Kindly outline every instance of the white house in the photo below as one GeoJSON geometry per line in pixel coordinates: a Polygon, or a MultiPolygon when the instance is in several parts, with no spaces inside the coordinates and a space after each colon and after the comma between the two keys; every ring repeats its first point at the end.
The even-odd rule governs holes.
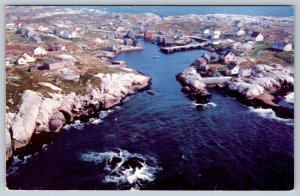
{"type": "Polygon", "coordinates": [[[237,64],[231,63],[232,64],[228,64],[225,71],[226,73],[226,75],[234,75],[239,73],[239,70],[240,68],[237,64]]]}
{"type": "Polygon", "coordinates": [[[238,72],[239,77],[247,77],[251,75],[252,71],[251,67],[242,67],[244,68],[240,68],[238,72]]]}
{"type": "Polygon", "coordinates": [[[245,30],[241,29],[239,29],[236,33],[237,36],[241,36],[246,34],[245,30]]]}
{"type": "Polygon", "coordinates": [[[262,34],[258,32],[253,32],[250,37],[250,40],[254,41],[259,42],[264,40],[264,38],[262,34]]]}
{"type": "Polygon", "coordinates": [[[287,42],[282,41],[278,41],[273,43],[272,44],[272,48],[275,49],[288,52],[292,51],[293,47],[292,44],[291,44],[287,42]]]}
{"type": "Polygon", "coordinates": [[[215,39],[219,39],[220,35],[221,35],[221,31],[219,30],[214,30],[212,34],[212,38],[215,39]]]}
{"type": "Polygon", "coordinates": [[[16,60],[16,64],[21,65],[27,64],[27,62],[25,58],[24,57],[20,57],[20,58],[16,60]]]}
{"type": "Polygon", "coordinates": [[[212,44],[215,45],[219,45],[221,42],[221,40],[213,40],[212,44]]]}
{"type": "Polygon", "coordinates": [[[48,27],[41,25],[39,26],[38,26],[37,30],[40,31],[48,31],[50,29],[48,27]]]}
{"type": "Polygon", "coordinates": [[[47,55],[47,51],[45,50],[46,49],[40,46],[39,46],[35,49],[34,49],[33,53],[36,55],[43,55],[41,56],[47,55]]]}
{"type": "Polygon", "coordinates": [[[27,62],[28,63],[33,62],[37,61],[35,60],[37,59],[30,54],[26,52],[24,53],[23,54],[21,58],[23,57],[27,62]]]}
{"type": "Polygon", "coordinates": [[[223,58],[224,63],[226,64],[230,62],[236,61],[236,55],[232,52],[229,52],[225,53],[225,54],[223,58]]]}
{"type": "Polygon", "coordinates": [[[210,34],[210,29],[208,28],[204,30],[203,33],[204,34],[210,34]]]}
{"type": "Polygon", "coordinates": [[[121,26],[120,26],[116,28],[116,31],[119,32],[125,31],[125,28],[121,26]]]}
{"type": "Polygon", "coordinates": [[[77,37],[77,33],[74,31],[64,31],[59,35],[64,38],[71,39],[77,37]]]}

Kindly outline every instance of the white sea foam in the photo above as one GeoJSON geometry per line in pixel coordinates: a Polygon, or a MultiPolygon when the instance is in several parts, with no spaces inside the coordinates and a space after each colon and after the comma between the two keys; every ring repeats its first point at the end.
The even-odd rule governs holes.
{"type": "Polygon", "coordinates": [[[274,111],[271,109],[257,108],[249,107],[250,111],[256,113],[261,117],[271,119],[276,121],[283,122],[288,125],[294,125],[294,119],[286,119],[277,117],[274,111]]]}
{"type": "Polygon", "coordinates": [[[71,128],[75,128],[80,130],[83,129],[85,124],[79,120],[75,120],[72,124],[65,125],[64,128],[64,129],[68,129],[67,130],[71,128]]]}
{"type": "Polygon", "coordinates": [[[209,102],[209,103],[202,105],[205,107],[216,107],[218,105],[212,102],[209,102]]]}
{"type": "Polygon", "coordinates": [[[202,106],[206,108],[213,107],[217,107],[217,104],[216,104],[212,102],[211,102],[204,104],[193,102],[193,105],[198,106],[202,106]]]}
{"type": "Polygon", "coordinates": [[[107,183],[114,183],[118,185],[128,183],[132,186],[130,190],[139,190],[144,182],[151,182],[155,180],[155,174],[162,169],[157,166],[157,161],[152,157],[129,153],[128,151],[119,149],[119,152],[115,152],[111,151],[107,152],[89,152],[85,153],[80,156],[80,160],[89,162],[93,162],[96,164],[105,163],[104,170],[109,173],[104,177],[103,181],[107,183]],[[142,166],[141,168],[135,167],[137,168],[125,168],[121,165],[130,158],[138,158],[143,160],[142,166]],[[114,157],[118,157],[122,160],[117,164],[115,168],[111,168],[110,162],[114,157]],[[116,172],[119,175],[111,175],[116,172]]]}
{"type": "Polygon", "coordinates": [[[16,172],[17,172],[21,165],[23,165],[27,163],[32,157],[32,155],[26,155],[28,156],[24,156],[23,159],[22,159],[17,156],[13,156],[13,159],[11,164],[12,164],[6,171],[6,176],[9,176],[15,173],[16,172]]]}

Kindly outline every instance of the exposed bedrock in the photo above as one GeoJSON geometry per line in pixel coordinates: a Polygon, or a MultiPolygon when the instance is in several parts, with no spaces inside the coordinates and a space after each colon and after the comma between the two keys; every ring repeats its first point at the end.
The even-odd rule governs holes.
{"type": "Polygon", "coordinates": [[[26,147],[30,142],[33,136],[36,137],[40,134],[42,135],[59,132],[64,125],[73,121],[76,119],[85,118],[98,114],[99,111],[108,109],[116,105],[121,103],[124,98],[129,95],[148,86],[151,78],[135,71],[127,68],[127,72],[108,74],[104,74],[100,73],[95,76],[101,78],[101,83],[98,88],[91,89],[89,92],[84,95],[76,95],[75,93],[65,94],[49,93],[51,98],[46,98],[40,94],[31,90],[25,90],[22,95],[22,100],[19,109],[16,113],[6,113],[6,160],[8,160],[13,154],[15,152],[26,147]]]}
{"type": "Polygon", "coordinates": [[[182,84],[182,91],[188,94],[190,98],[194,99],[198,102],[196,103],[207,103],[210,101],[211,95],[208,91],[207,92],[206,85],[202,82],[201,81],[201,75],[198,73],[197,73],[196,69],[192,67],[188,67],[188,68],[184,70],[176,76],[177,80],[182,84]]]}

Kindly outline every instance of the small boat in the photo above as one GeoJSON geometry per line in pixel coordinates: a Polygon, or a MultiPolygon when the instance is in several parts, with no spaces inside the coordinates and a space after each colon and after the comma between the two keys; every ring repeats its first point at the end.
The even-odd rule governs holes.
{"type": "Polygon", "coordinates": [[[153,59],[158,58],[160,57],[158,56],[153,56],[153,59]]]}

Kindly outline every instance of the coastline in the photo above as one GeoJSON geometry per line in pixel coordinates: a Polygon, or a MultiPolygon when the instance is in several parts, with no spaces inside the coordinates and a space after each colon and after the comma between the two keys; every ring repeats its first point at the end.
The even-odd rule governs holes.
{"type": "Polygon", "coordinates": [[[115,74],[105,74],[100,75],[102,82],[100,87],[91,89],[90,92],[84,95],[76,95],[75,93],[65,94],[67,95],[52,93],[51,98],[47,98],[40,94],[30,90],[24,92],[22,97],[23,101],[20,105],[20,111],[16,113],[6,113],[6,161],[9,162],[13,155],[20,155],[22,156],[34,153],[36,151],[45,143],[52,141],[64,126],[73,122],[79,119],[86,121],[92,117],[98,117],[100,111],[107,110],[120,104],[125,98],[142,90],[147,88],[150,84],[151,78],[142,74],[132,69],[126,68],[127,71],[131,70],[130,73],[121,75],[115,74]],[[123,79],[123,83],[120,83],[120,79],[123,79]],[[38,102],[38,104],[33,104],[33,102],[38,102]]]}

